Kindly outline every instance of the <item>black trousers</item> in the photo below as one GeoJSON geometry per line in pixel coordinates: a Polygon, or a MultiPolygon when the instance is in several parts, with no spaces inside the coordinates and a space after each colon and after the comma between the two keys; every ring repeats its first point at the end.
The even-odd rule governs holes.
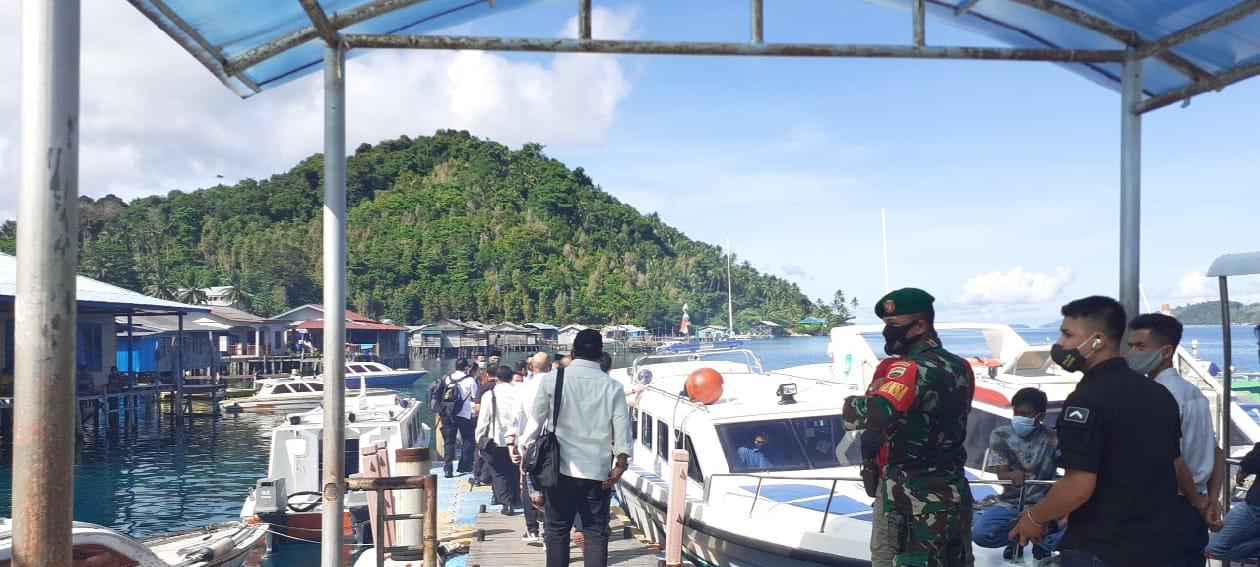
{"type": "Polygon", "coordinates": [[[1209,541],[1209,532],[1208,527],[1201,514],[1183,497],[1178,497],[1178,508],[1177,513],[1179,521],[1178,532],[1184,538],[1179,554],[1173,555],[1168,567],[1204,567],[1206,563],[1205,549],[1209,541]]]}
{"type": "Polygon", "coordinates": [[[570,535],[576,513],[581,519],[585,541],[584,567],[607,567],[608,557],[609,521],[611,491],[603,490],[601,481],[577,478],[561,475],[555,487],[545,490],[545,534],[547,567],[567,567],[570,559],[570,535]]]}
{"type": "Polygon", "coordinates": [[[444,471],[448,473],[452,472],[452,466],[456,459],[457,433],[459,438],[459,465],[458,472],[471,472],[476,452],[474,437],[475,424],[471,419],[455,416],[443,421],[443,434],[445,442],[445,453],[446,459],[444,467],[444,471]]]}
{"type": "Polygon", "coordinates": [[[540,512],[534,506],[530,498],[529,486],[527,477],[528,473],[520,471],[520,485],[519,489],[524,509],[524,517],[526,529],[528,533],[539,534],[539,516],[540,512]]]}
{"type": "Polygon", "coordinates": [[[514,507],[519,503],[520,495],[520,482],[518,465],[512,462],[507,447],[491,446],[488,451],[488,455],[483,456],[483,465],[491,470],[492,486],[495,498],[499,504],[509,507],[514,507]]]}

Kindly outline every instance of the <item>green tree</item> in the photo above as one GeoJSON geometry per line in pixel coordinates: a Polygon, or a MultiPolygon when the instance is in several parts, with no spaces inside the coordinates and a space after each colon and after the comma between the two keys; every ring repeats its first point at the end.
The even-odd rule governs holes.
{"type": "Polygon", "coordinates": [[[199,270],[188,270],[183,273],[181,280],[181,288],[178,292],[178,300],[184,303],[194,305],[202,305],[207,303],[206,284],[207,279],[204,272],[199,270]]]}
{"type": "Polygon", "coordinates": [[[245,278],[241,272],[237,271],[233,271],[228,273],[226,288],[224,291],[224,298],[234,306],[241,309],[249,309],[253,294],[249,292],[246,287],[245,278]]]}

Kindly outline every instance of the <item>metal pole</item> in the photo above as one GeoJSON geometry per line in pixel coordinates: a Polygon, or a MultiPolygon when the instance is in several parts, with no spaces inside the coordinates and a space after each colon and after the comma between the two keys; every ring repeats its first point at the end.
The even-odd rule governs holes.
{"type": "Polygon", "coordinates": [[[70,565],[73,511],[73,465],[75,441],[76,280],[79,226],[78,189],[80,1],[67,0],[58,2],[21,2],[21,85],[20,170],[15,315],[15,367],[15,383],[13,436],[12,558],[15,567],[70,565]]]}
{"type": "Polygon", "coordinates": [[[762,44],[764,41],[764,13],[763,0],[751,0],[752,20],[751,19],[752,37],[753,44],[762,44]]]}
{"type": "MultiPolygon", "coordinates": [[[[1219,287],[1222,322],[1222,333],[1224,353],[1224,373],[1222,390],[1220,395],[1221,421],[1220,435],[1222,450],[1226,457],[1230,457],[1231,440],[1230,435],[1231,431],[1232,379],[1232,346],[1231,323],[1227,277],[1221,276],[1219,280],[1219,287]]],[[[1222,494],[1222,509],[1226,514],[1229,510],[1232,497],[1231,475],[1225,473],[1222,494]]]]}
{"type": "Polygon", "coordinates": [[[591,0],[579,0],[579,39],[584,40],[589,40],[592,38],[591,15],[591,0]]]}
{"type": "Polygon", "coordinates": [[[914,0],[912,9],[913,17],[913,43],[915,47],[921,47],[925,46],[925,0],[914,0]]]}
{"type": "Polygon", "coordinates": [[[324,400],[323,435],[323,498],[321,548],[321,567],[338,567],[341,563],[344,465],[345,333],[345,211],[346,207],[345,184],[345,49],[339,45],[326,47],[324,61],[324,197],[323,220],[323,302],[324,322],[323,345],[324,400]]]}
{"type": "Polygon", "coordinates": [[[134,322],[134,312],[129,310],[127,319],[128,333],[127,339],[128,341],[128,353],[127,368],[129,376],[129,383],[134,384],[136,380],[135,363],[134,334],[133,330],[134,322]]]}
{"type": "Polygon", "coordinates": [[[184,346],[183,339],[183,312],[177,315],[178,324],[176,340],[176,358],[175,379],[174,406],[174,414],[176,421],[176,432],[182,431],[183,406],[184,398],[184,379],[183,350],[184,346]]]}
{"type": "Polygon", "coordinates": [[[1135,317],[1139,312],[1140,253],[1141,153],[1141,116],[1136,110],[1136,106],[1142,99],[1142,60],[1136,58],[1131,48],[1123,66],[1122,82],[1121,165],[1119,300],[1129,318],[1135,317]]]}

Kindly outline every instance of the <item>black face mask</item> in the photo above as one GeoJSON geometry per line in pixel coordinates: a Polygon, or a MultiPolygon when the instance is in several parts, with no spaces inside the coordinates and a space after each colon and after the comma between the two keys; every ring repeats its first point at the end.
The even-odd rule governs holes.
{"type": "Polygon", "coordinates": [[[884,351],[891,356],[901,356],[908,352],[910,345],[908,334],[914,323],[898,326],[886,325],[882,333],[885,340],[884,351]]]}
{"type": "Polygon", "coordinates": [[[1063,347],[1057,343],[1052,346],[1050,354],[1052,361],[1059,365],[1066,371],[1071,372],[1084,371],[1087,358],[1081,351],[1080,347],[1091,341],[1096,339],[1090,338],[1076,347],[1069,349],[1063,347]]]}

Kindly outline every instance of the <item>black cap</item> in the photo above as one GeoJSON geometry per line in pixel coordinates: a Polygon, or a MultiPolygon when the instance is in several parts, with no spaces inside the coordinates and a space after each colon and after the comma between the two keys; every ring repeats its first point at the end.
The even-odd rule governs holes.
{"type": "Polygon", "coordinates": [[[575,357],[590,358],[597,359],[602,353],[602,337],[598,331],[591,329],[580,330],[574,340],[572,352],[575,357]]]}

